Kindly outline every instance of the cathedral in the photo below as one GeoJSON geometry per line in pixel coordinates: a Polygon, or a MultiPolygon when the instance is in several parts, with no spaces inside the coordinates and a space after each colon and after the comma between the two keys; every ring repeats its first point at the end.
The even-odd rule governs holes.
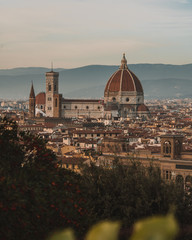
{"type": "Polygon", "coordinates": [[[59,92],[59,73],[52,70],[46,73],[46,91],[39,93],[36,97],[32,83],[29,99],[29,117],[32,118],[43,116],[45,117],[60,118],[76,118],[80,117],[93,118],[118,119],[124,119],[131,118],[133,119],[137,117],[148,118],[150,114],[148,108],[144,103],[144,94],[142,86],[140,81],[134,73],[130,71],[127,65],[127,61],[124,53],[120,67],[109,79],[106,85],[104,92],[104,99],[67,99],[62,96],[59,92]]]}

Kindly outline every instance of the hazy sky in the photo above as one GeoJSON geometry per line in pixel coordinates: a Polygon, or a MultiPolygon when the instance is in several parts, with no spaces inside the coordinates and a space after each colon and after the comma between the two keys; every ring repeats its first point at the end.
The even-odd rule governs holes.
{"type": "Polygon", "coordinates": [[[159,63],[182,64],[192,63],[192,0],[0,0],[0,69],[5,68],[36,66],[50,67],[52,60],[55,67],[72,68],[87,65],[94,64],[119,65],[123,53],[125,51],[128,63],[159,63]]]}

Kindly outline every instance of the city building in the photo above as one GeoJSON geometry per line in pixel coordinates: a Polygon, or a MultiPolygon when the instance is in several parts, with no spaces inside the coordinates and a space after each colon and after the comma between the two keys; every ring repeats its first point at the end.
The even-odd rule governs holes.
{"type": "Polygon", "coordinates": [[[149,166],[151,164],[160,168],[163,178],[169,181],[174,180],[185,184],[185,187],[192,183],[192,151],[183,151],[183,135],[176,135],[172,134],[168,135],[165,134],[160,137],[161,141],[160,148],[157,152],[153,147],[153,150],[148,149],[148,150],[137,149],[131,150],[127,142],[120,139],[110,139],[110,141],[103,140],[98,147],[103,154],[99,157],[97,161],[97,165],[112,166],[115,159],[119,159],[122,164],[129,164],[130,161],[137,161],[141,163],[145,166],[149,166]]]}

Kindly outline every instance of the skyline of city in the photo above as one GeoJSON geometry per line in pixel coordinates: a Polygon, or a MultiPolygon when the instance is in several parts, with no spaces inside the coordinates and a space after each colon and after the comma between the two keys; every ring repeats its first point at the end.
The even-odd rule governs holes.
{"type": "Polygon", "coordinates": [[[192,1],[182,0],[171,0],[165,1],[153,0],[144,0],[130,1],[120,0],[119,2],[106,0],[97,2],[84,0],[63,1],[57,0],[53,2],[49,0],[28,2],[21,0],[15,2],[12,0],[6,1],[0,0],[0,13],[1,17],[0,26],[1,31],[0,50],[1,56],[0,65],[0,69],[20,67],[36,66],[49,67],[52,60],[55,67],[72,68],[93,64],[116,65],[123,52],[126,53],[128,64],[139,63],[154,63],[185,64],[192,63],[191,36],[192,38],[192,1]]]}

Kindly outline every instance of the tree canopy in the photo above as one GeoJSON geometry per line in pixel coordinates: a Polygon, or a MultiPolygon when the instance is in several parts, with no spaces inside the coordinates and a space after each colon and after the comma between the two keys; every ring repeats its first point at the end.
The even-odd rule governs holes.
{"type": "Polygon", "coordinates": [[[190,191],[185,192],[183,188],[173,182],[165,182],[161,177],[160,169],[152,164],[148,167],[144,167],[140,162],[135,161],[131,161],[124,165],[120,164],[118,161],[109,168],[98,167],[93,164],[82,166],[81,174],[77,174],[73,172],[59,167],[55,154],[50,150],[46,148],[46,143],[40,138],[29,133],[19,132],[15,122],[5,119],[1,119],[0,126],[0,189],[1,193],[0,206],[0,231],[2,234],[1,239],[5,240],[20,239],[22,240],[27,239],[45,239],[48,234],[53,231],[69,227],[73,228],[79,238],[82,238],[89,227],[99,221],[104,220],[113,220],[122,222],[122,227],[121,232],[123,238],[123,232],[130,231],[133,224],[138,220],[145,217],[160,214],[165,214],[170,210],[171,206],[175,207],[176,216],[182,226],[186,224],[191,224],[192,218],[192,212],[191,195],[190,191]]]}
{"type": "Polygon", "coordinates": [[[71,227],[79,234],[83,232],[87,219],[85,215],[86,210],[84,197],[81,192],[79,181],[80,176],[72,172],[58,167],[55,154],[51,150],[47,149],[44,141],[37,136],[32,135],[29,133],[19,132],[16,124],[12,121],[2,118],[0,128],[0,189],[1,193],[0,206],[0,225],[1,239],[45,239],[46,235],[51,231],[62,228],[71,227]]]}

